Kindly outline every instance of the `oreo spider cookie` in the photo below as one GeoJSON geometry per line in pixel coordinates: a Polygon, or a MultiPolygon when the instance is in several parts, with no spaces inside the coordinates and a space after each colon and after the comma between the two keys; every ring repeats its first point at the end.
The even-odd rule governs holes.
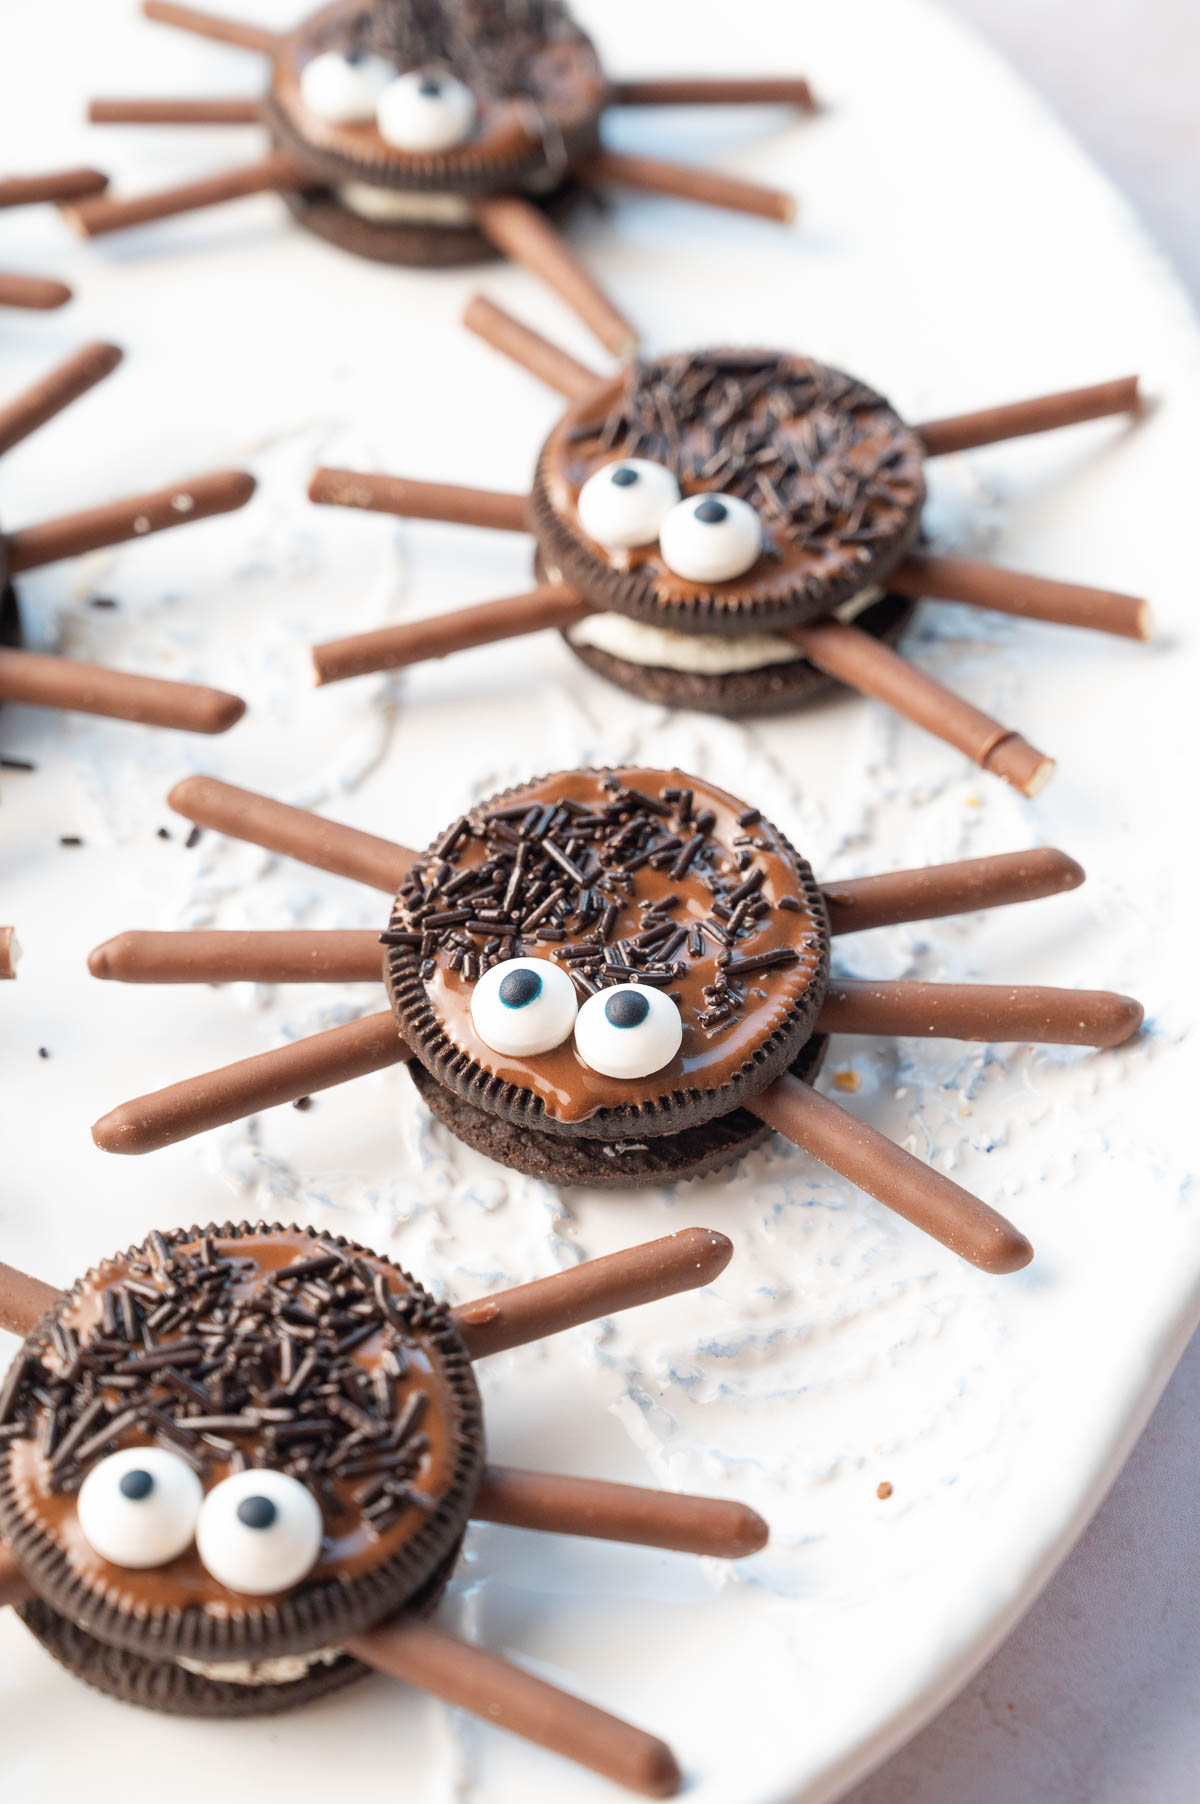
{"type": "Polygon", "coordinates": [[[608,87],[591,43],[557,0],[518,0],[501,8],[484,0],[374,0],[337,0],[284,37],[276,53],[263,115],[277,147],[299,158],[324,186],[287,197],[299,222],[347,250],[388,262],[451,264],[496,255],[494,245],[476,228],[471,202],[479,196],[518,192],[557,213],[569,206],[576,192],[567,175],[572,160],[594,148],[608,87]]]}
{"type": "Polygon", "coordinates": [[[390,1260],[306,1229],[225,1224],[158,1235],[95,1268],[62,1298],[27,1339],[3,1387],[0,1459],[0,1535],[37,1597],[20,1608],[30,1628],[67,1667],[103,1690],[158,1708],[199,1714],[249,1714],[286,1707],[346,1683],[365,1669],[340,1651],[340,1643],[402,1611],[432,1610],[451,1571],[483,1471],[483,1417],[467,1351],[449,1312],[390,1260]]]}
{"type": "Polygon", "coordinates": [[[808,866],[760,813],[714,787],[675,771],[620,769],[562,772],[504,793],[461,817],[416,864],[397,899],[385,938],[387,989],[421,1089],[451,1129],[506,1163],[566,1182],[663,1182],[717,1168],[757,1139],[758,1121],[736,1119],[740,1108],[806,1054],[826,987],[830,938],[823,900],[808,866]]]}

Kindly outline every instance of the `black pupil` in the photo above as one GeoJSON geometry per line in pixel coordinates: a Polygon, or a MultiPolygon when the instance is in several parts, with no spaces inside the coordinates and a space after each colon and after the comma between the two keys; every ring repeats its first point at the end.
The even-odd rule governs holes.
{"type": "Polygon", "coordinates": [[[238,1505],[236,1513],[239,1521],[251,1529],[264,1530],[272,1526],[276,1519],[278,1511],[275,1504],[269,1499],[260,1495],[253,1495],[243,1499],[238,1505]]]}
{"type": "Polygon", "coordinates": [[[442,92],[442,85],[440,80],[433,76],[426,76],[420,81],[419,90],[422,96],[434,98],[439,97],[442,92]]]}
{"type": "Polygon", "coordinates": [[[645,996],[632,991],[623,991],[610,996],[605,1005],[605,1014],[608,1021],[618,1028],[629,1028],[638,1026],[645,1020],[649,1012],[649,1002],[645,996]]]}
{"type": "Polygon", "coordinates": [[[715,499],[708,499],[696,507],[694,517],[705,524],[716,524],[725,520],[729,511],[722,501],[715,499]]]}
{"type": "Polygon", "coordinates": [[[528,969],[521,969],[509,973],[503,978],[499,987],[499,995],[502,1002],[507,1006],[514,1008],[525,1006],[537,997],[542,987],[542,980],[536,972],[528,969]]]}
{"type": "Polygon", "coordinates": [[[123,1474],[119,1482],[119,1490],[124,1497],[132,1501],[143,1501],[155,1487],[151,1474],[143,1469],[132,1469],[123,1474]]]}
{"type": "Polygon", "coordinates": [[[635,485],[639,479],[639,472],[628,466],[623,465],[617,467],[614,471],[611,478],[613,485],[624,488],[635,485]]]}

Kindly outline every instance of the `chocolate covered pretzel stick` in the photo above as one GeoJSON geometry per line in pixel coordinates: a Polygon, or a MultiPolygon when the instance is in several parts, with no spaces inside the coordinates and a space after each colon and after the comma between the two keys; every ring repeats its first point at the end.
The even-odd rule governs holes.
{"type": "Polygon", "coordinates": [[[13,926],[0,926],[0,979],[5,980],[15,979],[21,955],[21,951],[13,926]]]}
{"type": "Polygon", "coordinates": [[[575,623],[594,611],[567,589],[554,585],[543,585],[522,594],[376,630],[319,645],[312,652],[318,685],[447,656],[463,650],[575,623]]]}
{"type": "Polygon", "coordinates": [[[551,287],[614,355],[624,359],[636,349],[638,335],[537,206],[518,195],[477,196],[471,203],[472,214],[480,230],[506,257],[525,267],[551,287]]]}
{"type": "Polygon", "coordinates": [[[77,351],[0,409],[0,455],[29,436],[109,375],[121,362],[123,354],[118,346],[96,341],[77,351]]]}
{"type": "Polygon", "coordinates": [[[497,1655],[413,1617],[402,1617],[391,1624],[342,1641],[346,1653],[386,1674],[591,1769],[612,1780],[651,1797],[672,1796],[683,1780],[672,1752],[663,1741],[563,1691],[497,1655]]]}
{"type": "Polygon", "coordinates": [[[797,1078],[786,1075],[744,1106],[776,1131],[969,1262],[992,1274],[1012,1273],[1028,1264],[1034,1251],[1024,1235],[996,1211],[937,1170],[920,1162],[885,1136],[797,1078]]]}
{"type": "Polygon", "coordinates": [[[417,855],[392,842],[210,777],[194,776],[180,781],[166,797],[171,808],[199,826],[209,828],[394,895],[417,855]]]}
{"type": "Polygon", "coordinates": [[[816,1025],[821,1033],[943,1037],[970,1041],[1025,1042],[1111,1047],[1122,1044],[1135,1034],[1143,1021],[1143,1007],[1133,999],[1113,992],[1026,986],[1009,986],[832,978],[816,1025]]]}
{"type": "MultiPolygon", "coordinates": [[[[642,192],[665,195],[723,209],[768,218],[787,225],[795,220],[797,208],[793,195],[755,182],[725,175],[719,172],[649,157],[602,150],[585,157],[579,167],[584,179],[600,185],[609,184],[642,192]]],[[[616,354],[623,354],[618,344],[609,344],[616,354]]]]}
{"type": "Polygon", "coordinates": [[[72,297],[72,292],[67,285],[55,279],[0,272],[0,306],[39,311],[53,310],[67,303],[72,297]]]}
{"type": "Polygon", "coordinates": [[[887,588],[911,597],[954,601],[1021,617],[1091,629],[1140,640],[1149,640],[1154,632],[1152,614],[1148,602],[1126,594],[1005,570],[972,559],[912,554],[887,577],[887,588]]]}
{"type": "Polygon", "coordinates": [[[280,42],[280,35],[263,27],[173,3],[169,0],[143,0],[142,12],[147,19],[165,24],[199,36],[238,47],[273,54],[280,42]]]}
{"type": "Polygon", "coordinates": [[[92,238],[141,224],[172,217],[262,193],[302,189],[313,184],[313,177],[299,162],[284,153],[274,152],[249,164],[125,200],[101,196],[64,209],[64,215],[85,237],[92,238]]]}
{"type": "Polygon", "coordinates": [[[643,79],[616,82],[613,86],[612,97],[614,104],[629,106],[686,106],[720,104],[792,105],[815,111],[816,103],[810,84],[802,78],[733,77],[725,78],[643,79]]]}
{"type": "Polygon", "coordinates": [[[944,455],[1116,414],[1137,412],[1142,405],[1137,375],[1099,384],[1055,393],[922,423],[913,429],[923,441],[928,456],[944,455]]]}
{"type": "Polygon", "coordinates": [[[148,98],[100,99],[90,102],[87,118],[91,124],[216,125],[256,124],[261,120],[261,104],[254,98],[148,98]]]}
{"type": "Polygon", "coordinates": [[[453,1313],[473,1359],[485,1357],[642,1304],[708,1285],[725,1269],[732,1255],[733,1245],[723,1234],[700,1228],[693,1228],[616,1253],[458,1307],[453,1313]]]}
{"type": "Polygon", "coordinates": [[[77,167],[64,170],[33,175],[0,177],[0,209],[41,202],[55,202],[100,193],[106,188],[108,179],[104,173],[89,167],[77,167]]]}
{"type": "Polygon", "coordinates": [[[599,374],[483,296],[476,294],[468,304],[462,316],[463,326],[568,400],[580,399],[596,389],[603,379],[599,374]]]}
{"type": "Polygon", "coordinates": [[[529,533],[529,496],[321,466],[309,481],[308,497],[313,503],[382,512],[405,518],[430,520],[498,530],[529,533]]]}
{"type": "Polygon", "coordinates": [[[59,1301],[61,1293],[53,1287],[0,1261],[0,1330],[15,1334],[23,1338],[29,1334],[49,1309],[59,1301]]]}
{"type": "Polygon", "coordinates": [[[819,669],[865,694],[886,702],[898,713],[960,751],[981,767],[1002,778],[1028,797],[1037,794],[1053,774],[1054,762],[1023,739],[906,661],[883,642],[841,621],[825,621],[789,630],[785,633],[819,669]]]}
{"type": "Polygon", "coordinates": [[[221,983],[243,981],[269,983],[382,981],[384,955],[378,932],[367,930],[233,930],[168,931],[125,931],[99,946],[89,955],[88,968],[93,977],[130,983],[221,983]]]}
{"type": "Polygon", "coordinates": [[[471,1512],[474,1519],[528,1529],[608,1540],[722,1558],[743,1558],[760,1550],[768,1541],[768,1526],[756,1512],[736,1502],[564,1475],[488,1466],[471,1512]]]}
{"type": "Polygon", "coordinates": [[[145,677],[52,655],[0,647],[0,699],[158,727],[216,735],[229,730],[245,713],[245,702],[236,695],[197,684],[145,677]]]}
{"type": "Polygon", "coordinates": [[[33,1589],[25,1580],[12,1556],[0,1545],[0,1606],[17,1606],[30,1600],[34,1594],[33,1589]]]}
{"type": "Polygon", "coordinates": [[[6,541],[9,569],[14,574],[74,556],[242,508],[254,493],[255,479],[245,471],[228,470],[209,473],[178,484],[46,521],[10,534],[6,541]]]}
{"type": "Polygon", "coordinates": [[[1054,848],[1034,848],[1029,851],[990,855],[928,867],[902,870],[822,885],[832,933],[836,935],[913,921],[925,921],[974,910],[1014,904],[1072,890],[1086,881],[1084,869],[1066,854],[1054,848]]]}
{"type": "Polygon", "coordinates": [[[94,1144],[111,1153],[140,1154],[155,1151],[195,1135],[407,1060],[412,1055],[399,1037],[392,1014],[386,1011],[309,1037],[167,1087],[121,1105],[92,1125],[94,1144]]]}

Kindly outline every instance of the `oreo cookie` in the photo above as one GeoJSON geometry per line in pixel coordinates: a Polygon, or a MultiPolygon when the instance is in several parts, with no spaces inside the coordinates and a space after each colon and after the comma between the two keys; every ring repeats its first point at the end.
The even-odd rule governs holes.
{"type": "Polygon", "coordinates": [[[396,900],[387,931],[386,983],[400,1033],[415,1055],[413,1078],[450,1129],[510,1166],[561,1182],[654,1183],[719,1168],[758,1139],[761,1125],[741,1108],[792,1066],[820,1060],[812,1038],[828,977],[829,933],[823,898],[809,867],[761,814],[715,787],[676,771],[617,769],[558,773],[494,797],[455,822],[415,865],[396,900]]]}
{"type": "Polygon", "coordinates": [[[558,0],[521,0],[499,7],[491,0],[373,0],[336,0],[282,38],[273,57],[271,86],[261,108],[275,147],[296,158],[314,178],[311,190],[286,196],[299,223],[346,250],[387,262],[450,265],[495,256],[494,245],[475,225],[471,201],[489,195],[519,193],[557,215],[574,201],[570,165],[595,148],[608,87],[593,46],[558,0]]]}
{"type": "Polygon", "coordinates": [[[398,1266],[352,1243],[307,1229],[227,1224],[157,1235],[96,1267],[59,1301],[24,1343],[0,1398],[0,1537],[36,1594],[21,1610],[30,1628],[68,1668],[108,1692],[162,1709],[205,1714],[249,1714],[278,1709],[347,1683],[359,1671],[339,1644],[403,1611],[433,1609],[453,1566],[484,1469],[482,1415],[468,1352],[452,1316],[398,1266]]]}

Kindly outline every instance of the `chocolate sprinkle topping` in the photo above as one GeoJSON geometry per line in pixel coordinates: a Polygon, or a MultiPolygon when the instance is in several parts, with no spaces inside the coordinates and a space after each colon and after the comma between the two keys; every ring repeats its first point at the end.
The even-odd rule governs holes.
{"type": "Polygon", "coordinates": [[[349,32],[353,49],[381,56],[401,70],[450,70],[479,96],[509,97],[535,94],[538,88],[532,74],[534,63],[549,45],[582,41],[583,35],[559,0],[378,0],[355,17],[349,32]]]}

